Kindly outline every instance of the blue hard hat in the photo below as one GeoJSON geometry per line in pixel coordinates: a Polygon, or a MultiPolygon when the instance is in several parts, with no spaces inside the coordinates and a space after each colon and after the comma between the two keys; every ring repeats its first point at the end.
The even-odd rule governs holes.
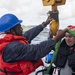
{"type": "Polygon", "coordinates": [[[11,29],[12,28],[18,24],[19,24],[23,21],[21,20],[19,20],[15,15],[11,14],[7,14],[3,15],[0,19],[0,32],[4,32],[11,29]]]}

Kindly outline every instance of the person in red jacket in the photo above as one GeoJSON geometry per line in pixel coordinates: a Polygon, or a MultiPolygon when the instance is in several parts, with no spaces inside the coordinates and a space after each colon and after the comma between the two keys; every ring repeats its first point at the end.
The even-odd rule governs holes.
{"type": "Polygon", "coordinates": [[[50,52],[54,46],[57,41],[63,37],[65,32],[67,31],[65,30],[58,35],[52,40],[51,38],[38,44],[30,44],[31,40],[35,38],[44,28],[45,27],[50,23],[51,19],[49,16],[46,21],[39,25],[29,30],[23,34],[23,30],[21,26],[22,20],[20,20],[13,14],[7,14],[3,15],[0,19],[0,75],[27,75],[34,71],[35,71],[35,69],[42,65],[43,65],[43,63],[41,59],[42,58],[50,52]]]}

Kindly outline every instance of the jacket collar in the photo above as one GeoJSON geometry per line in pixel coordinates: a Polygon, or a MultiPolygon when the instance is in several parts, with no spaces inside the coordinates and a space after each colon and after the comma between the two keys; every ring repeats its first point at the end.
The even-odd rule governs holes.
{"type": "Polygon", "coordinates": [[[0,38],[3,38],[7,35],[3,32],[1,33],[0,34],[0,38]]]}

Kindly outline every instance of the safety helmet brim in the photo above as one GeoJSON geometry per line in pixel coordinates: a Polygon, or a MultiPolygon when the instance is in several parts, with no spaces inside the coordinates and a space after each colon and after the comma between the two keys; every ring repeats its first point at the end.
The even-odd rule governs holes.
{"type": "MultiPolygon", "coordinates": [[[[12,28],[17,25],[23,22],[21,21],[23,20],[18,20],[18,22],[12,25],[10,25],[12,26],[7,28],[7,27],[2,28],[4,27],[0,27],[0,33],[3,32],[4,32],[11,29],[12,28]],[[6,28],[6,29],[5,30],[5,28],[6,28]]],[[[6,24],[5,26],[7,26],[6,24]]]]}

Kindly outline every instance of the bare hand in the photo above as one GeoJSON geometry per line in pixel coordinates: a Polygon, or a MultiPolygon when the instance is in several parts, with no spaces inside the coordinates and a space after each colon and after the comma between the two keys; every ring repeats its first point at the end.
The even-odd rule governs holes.
{"type": "Polygon", "coordinates": [[[68,29],[63,29],[65,30],[58,30],[58,31],[54,39],[55,41],[59,41],[60,40],[64,37],[67,30],[68,29]]]}
{"type": "Polygon", "coordinates": [[[47,26],[52,20],[52,19],[49,15],[46,21],[47,26]]]}

